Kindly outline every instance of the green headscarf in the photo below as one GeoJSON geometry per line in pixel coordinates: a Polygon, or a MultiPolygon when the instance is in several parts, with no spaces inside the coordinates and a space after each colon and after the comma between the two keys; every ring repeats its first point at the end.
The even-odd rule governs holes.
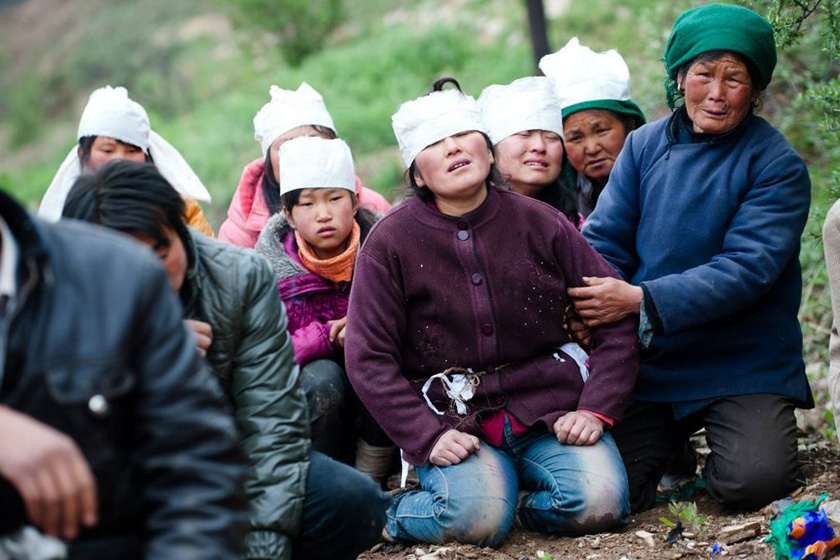
{"type": "Polygon", "coordinates": [[[677,18],[668,40],[664,60],[671,83],[666,87],[669,103],[673,107],[674,90],[678,69],[702,53],[715,50],[733,51],[742,55],[748,59],[759,73],[760,79],[759,88],[764,91],[770,81],[777,61],[773,28],[767,20],[751,10],[740,6],[719,4],[709,4],[686,11],[677,18]]]}
{"type": "Polygon", "coordinates": [[[570,105],[562,109],[562,114],[563,120],[575,113],[583,110],[596,109],[607,110],[616,113],[633,117],[636,121],[636,128],[646,123],[646,118],[640,107],[634,101],[628,100],[603,99],[599,100],[588,101],[570,105]]]}

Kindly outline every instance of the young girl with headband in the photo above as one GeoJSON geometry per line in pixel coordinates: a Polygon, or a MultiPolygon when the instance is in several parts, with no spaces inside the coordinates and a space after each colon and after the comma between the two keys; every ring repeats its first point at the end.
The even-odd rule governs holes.
{"type": "Polygon", "coordinates": [[[277,160],[284,173],[278,194],[281,211],[268,221],[254,248],[268,258],[275,270],[280,295],[286,306],[296,359],[301,367],[301,382],[309,404],[312,440],[315,449],[338,459],[344,458],[356,443],[356,467],[384,484],[395,449],[357,400],[347,382],[344,370],[345,339],[349,294],[357,253],[377,217],[370,211],[359,207],[355,193],[356,181],[350,148],[342,140],[313,137],[300,137],[284,143],[279,149],[277,160]],[[360,419],[358,442],[353,435],[357,415],[360,419]]]}
{"type": "MultiPolygon", "coordinates": [[[[270,101],[264,105],[254,118],[255,139],[260,145],[262,156],[246,166],[230,205],[227,218],[220,228],[219,235],[221,239],[242,247],[253,248],[269,217],[281,211],[280,194],[280,164],[278,160],[278,151],[281,145],[289,140],[300,137],[316,137],[324,139],[333,139],[337,138],[336,128],[321,95],[304,81],[296,90],[285,90],[275,85],[270,88],[270,101]]],[[[391,206],[381,194],[362,186],[361,180],[354,176],[354,190],[359,206],[385,214],[391,206]]]]}
{"type": "Polygon", "coordinates": [[[209,202],[211,198],[209,193],[193,170],[178,151],[151,128],[149,118],[143,106],[128,97],[128,91],[123,87],[106,86],[92,92],[80,120],[77,136],[78,145],[71,149],[42,199],[38,214],[45,219],[57,221],[61,216],[65,200],[76,179],[83,172],[94,172],[110,160],[124,160],[154,163],[164,177],[184,199],[186,207],[186,224],[211,237],[215,235],[197,201],[209,202]]]}

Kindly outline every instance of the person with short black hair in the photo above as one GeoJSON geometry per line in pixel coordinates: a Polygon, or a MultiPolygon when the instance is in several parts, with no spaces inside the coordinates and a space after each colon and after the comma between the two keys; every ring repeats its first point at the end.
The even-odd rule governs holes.
{"type": "Polygon", "coordinates": [[[266,260],[254,252],[209,238],[184,226],[182,199],[153,165],[122,161],[107,164],[95,174],[80,177],[68,196],[63,216],[86,220],[128,234],[154,251],[168,273],[172,290],[179,295],[187,321],[199,324],[193,328],[199,346],[231,402],[243,446],[251,465],[245,482],[251,505],[251,528],[246,540],[246,558],[352,558],[376,542],[381,530],[388,501],[373,482],[351,468],[311,450],[307,406],[299,385],[299,373],[287,328],[287,315],[276,291],[274,273],[266,260]]]}
{"type": "Polygon", "coordinates": [[[240,559],[247,523],[247,503],[242,483],[246,470],[233,423],[219,385],[201,361],[181,321],[181,309],[156,258],[121,235],[78,222],[46,223],[31,216],[0,190],[0,364],[0,556],[24,538],[28,543],[44,541],[25,524],[65,541],[59,544],[75,560],[104,560],[152,558],[195,558],[240,559]]]}

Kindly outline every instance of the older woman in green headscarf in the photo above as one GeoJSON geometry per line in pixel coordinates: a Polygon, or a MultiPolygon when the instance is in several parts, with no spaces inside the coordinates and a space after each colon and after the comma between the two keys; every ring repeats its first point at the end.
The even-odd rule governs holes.
{"type": "Polygon", "coordinates": [[[567,157],[574,170],[573,191],[577,209],[585,218],[594,210],[628,134],[646,122],[643,112],[630,96],[630,77],[629,68],[620,54],[615,49],[598,54],[580,43],[575,36],[560,51],[542,57],[539,67],[553,83],[560,100],[567,157]]]}
{"type": "Polygon", "coordinates": [[[814,406],[802,359],[802,338],[797,316],[801,295],[800,239],[809,211],[810,181],[803,161],[778,131],[753,112],[777,62],[772,26],[752,10],[732,5],[710,4],[687,11],[678,18],[669,37],[664,60],[668,74],[667,96],[674,114],[638,129],[629,137],[596,208],[584,227],[585,236],[625,280],[591,278],[587,287],[568,290],[588,327],[607,323],[632,314],[640,316],[640,338],[643,349],[639,378],[630,408],[614,433],[628,472],[632,507],[638,511],[653,506],[657,484],[671,451],[692,431],[705,426],[710,450],[705,473],[708,492],[717,501],[740,508],[757,508],[792,491],[798,476],[795,407],[814,406]]]}

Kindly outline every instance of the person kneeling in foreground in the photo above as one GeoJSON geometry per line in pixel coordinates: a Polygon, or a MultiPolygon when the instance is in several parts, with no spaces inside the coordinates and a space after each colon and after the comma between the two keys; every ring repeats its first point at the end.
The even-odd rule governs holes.
{"type": "Polygon", "coordinates": [[[151,254],[121,236],[83,223],[48,223],[34,218],[0,190],[0,315],[4,332],[0,353],[0,558],[68,557],[72,560],[132,560],[160,558],[239,560],[247,522],[245,493],[242,483],[247,468],[220,388],[198,356],[181,320],[180,306],[168,287],[165,273],[151,254]],[[48,541],[49,556],[41,556],[44,540],[29,526],[33,527],[66,542],[48,541]],[[29,549],[20,554],[21,538],[29,549]]]}
{"type": "Polygon", "coordinates": [[[806,165],[779,131],[753,112],[762,91],[769,85],[776,61],[773,26],[750,9],[732,5],[708,4],[685,12],[676,21],[665,49],[668,100],[675,112],[632,133],[625,145],[596,208],[584,227],[583,234],[625,280],[594,279],[589,287],[570,290],[580,315],[590,327],[629,316],[640,317],[643,352],[638,383],[625,419],[613,432],[627,468],[633,511],[648,509],[655,505],[657,484],[673,451],[694,431],[705,427],[710,451],[705,468],[706,489],[713,499],[731,508],[758,509],[796,489],[799,477],[795,407],[814,407],[802,357],[802,334],[797,315],[801,299],[800,239],[808,218],[811,186],[806,165]]]}
{"type": "Polygon", "coordinates": [[[349,377],[362,401],[417,471],[421,489],[399,495],[388,511],[387,533],[398,540],[440,543],[452,540],[486,546],[500,546],[516,517],[527,530],[568,534],[599,532],[621,525],[629,511],[627,480],[616,445],[604,428],[621,417],[632,390],[637,370],[636,322],[630,318],[597,330],[588,370],[585,353],[571,341],[563,326],[567,286],[583,286],[583,276],[614,274],[608,264],[595,253],[566,217],[548,205],[501,189],[492,149],[475,101],[458,90],[437,91],[402,105],[393,118],[393,125],[416,197],[398,206],[375,225],[359,253],[350,300],[346,353],[349,377]]]}
{"type": "Polygon", "coordinates": [[[231,401],[245,451],[251,464],[245,484],[251,503],[251,530],[246,539],[246,558],[353,558],[378,540],[389,500],[366,476],[311,449],[306,403],[299,386],[299,374],[287,329],[287,316],[275,289],[275,279],[268,262],[254,252],[214,240],[186,228],[183,222],[184,202],[153,165],[117,161],[102,168],[97,174],[80,177],[70,192],[64,210],[64,217],[83,219],[126,233],[155,251],[167,271],[172,289],[180,296],[187,318],[204,326],[203,331],[193,325],[198,344],[231,401]]]}

